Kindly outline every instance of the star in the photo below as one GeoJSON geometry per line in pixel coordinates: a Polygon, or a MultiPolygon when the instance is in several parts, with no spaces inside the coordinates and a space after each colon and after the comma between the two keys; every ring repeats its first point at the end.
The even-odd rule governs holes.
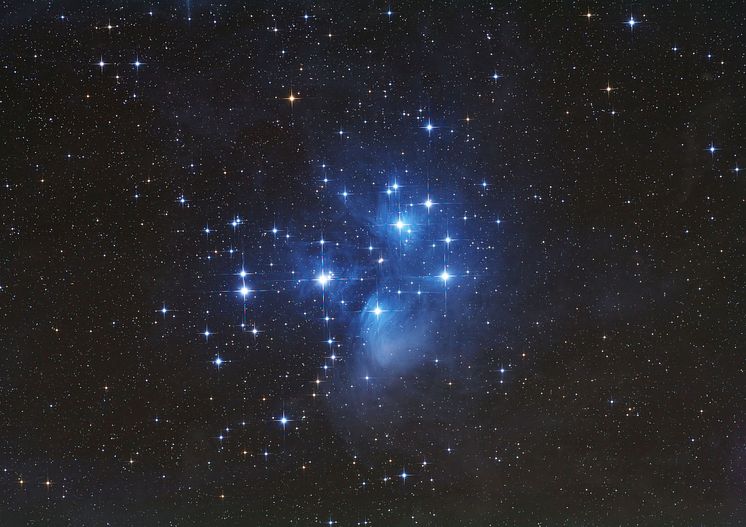
{"type": "Polygon", "coordinates": [[[289,101],[291,105],[291,108],[294,107],[294,103],[299,100],[301,99],[295,95],[291,89],[289,96],[284,99],[288,101],[289,101]]]}
{"type": "Polygon", "coordinates": [[[319,284],[324,288],[331,280],[331,274],[327,274],[322,271],[316,279],[319,284]]]}
{"type": "Polygon", "coordinates": [[[293,421],[287,417],[283,411],[283,414],[277,419],[274,420],[280,424],[284,430],[289,422],[293,421]]]}

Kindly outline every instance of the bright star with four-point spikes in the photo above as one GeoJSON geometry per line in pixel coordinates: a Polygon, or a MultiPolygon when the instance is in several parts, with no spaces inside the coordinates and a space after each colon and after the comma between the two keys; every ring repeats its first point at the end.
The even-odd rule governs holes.
{"type": "Polygon", "coordinates": [[[324,287],[328,284],[331,279],[331,275],[323,272],[321,273],[320,273],[316,280],[323,287],[324,287]]]}

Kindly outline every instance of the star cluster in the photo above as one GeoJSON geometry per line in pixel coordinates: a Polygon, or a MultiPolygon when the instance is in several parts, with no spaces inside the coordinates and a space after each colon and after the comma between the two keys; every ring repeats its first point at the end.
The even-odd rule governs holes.
{"type": "Polygon", "coordinates": [[[744,521],[745,452],[743,346],[744,75],[743,18],[736,5],[530,3],[522,6],[484,2],[216,3],[195,1],[92,6],[76,3],[12,6],[2,19],[5,52],[0,110],[3,116],[2,259],[0,290],[3,350],[0,524],[15,525],[739,525],[744,521]]]}

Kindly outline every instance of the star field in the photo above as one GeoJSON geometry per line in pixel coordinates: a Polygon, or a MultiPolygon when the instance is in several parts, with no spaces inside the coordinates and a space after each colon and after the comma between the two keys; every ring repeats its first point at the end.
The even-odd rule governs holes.
{"type": "Polygon", "coordinates": [[[737,3],[576,4],[571,2],[215,3],[192,0],[170,3],[16,5],[3,14],[2,136],[0,318],[2,329],[0,525],[330,525],[334,526],[485,525],[740,525],[746,522],[743,299],[745,59],[743,15],[737,3]]]}

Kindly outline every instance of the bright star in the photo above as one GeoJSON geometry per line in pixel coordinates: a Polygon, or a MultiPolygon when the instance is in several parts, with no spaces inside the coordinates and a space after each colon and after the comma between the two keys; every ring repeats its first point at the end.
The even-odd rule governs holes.
{"type": "Polygon", "coordinates": [[[291,420],[287,418],[285,414],[283,413],[281,417],[278,419],[275,420],[280,423],[284,430],[286,427],[286,426],[291,420]]]}
{"type": "Polygon", "coordinates": [[[224,361],[218,356],[213,361],[214,364],[218,367],[220,367],[224,361]]]}
{"type": "Polygon", "coordinates": [[[243,286],[240,290],[239,292],[245,297],[250,293],[250,290],[245,286],[243,286]]]}
{"type": "Polygon", "coordinates": [[[442,273],[441,272],[440,277],[443,282],[447,282],[449,280],[450,276],[450,275],[447,270],[448,269],[444,269],[442,273]]]}
{"type": "Polygon", "coordinates": [[[631,16],[627,23],[630,27],[632,30],[637,23],[637,21],[631,16]]]}
{"type": "Polygon", "coordinates": [[[373,312],[376,316],[380,316],[381,315],[383,311],[378,304],[376,306],[373,311],[373,312]]]}
{"type": "Polygon", "coordinates": [[[321,286],[324,287],[328,284],[331,279],[331,274],[326,274],[323,272],[318,275],[317,279],[316,279],[321,286]]]}
{"type": "Polygon", "coordinates": [[[285,100],[289,101],[291,105],[291,108],[294,107],[294,103],[298,100],[300,100],[300,98],[293,94],[292,89],[290,93],[290,94],[285,100]]]}
{"type": "Polygon", "coordinates": [[[429,209],[431,208],[433,204],[432,200],[428,197],[424,203],[425,207],[429,209]]]}
{"type": "Polygon", "coordinates": [[[239,272],[239,276],[242,278],[246,277],[247,276],[247,272],[243,269],[239,272]]]}

